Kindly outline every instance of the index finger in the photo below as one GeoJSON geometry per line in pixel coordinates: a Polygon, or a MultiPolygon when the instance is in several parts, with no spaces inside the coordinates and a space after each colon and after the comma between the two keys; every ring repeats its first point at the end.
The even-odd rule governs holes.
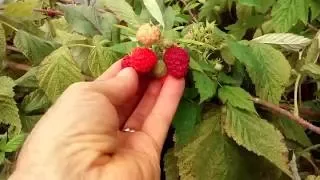
{"type": "Polygon", "coordinates": [[[176,79],[170,76],[166,80],[162,88],[159,96],[151,112],[145,121],[143,125],[141,130],[146,133],[153,138],[161,150],[165,140],[172,121],[183,93],[185,85],[185,79],[176,79]]]}
{"type": "Polygon", "coordinates": [[[117,75],[120,70],[122,69],[121,66],[122,59],[119,60],[113,64],[102,74],[95,80],[98,81],[104,81],[109,79],[117,75]]]}

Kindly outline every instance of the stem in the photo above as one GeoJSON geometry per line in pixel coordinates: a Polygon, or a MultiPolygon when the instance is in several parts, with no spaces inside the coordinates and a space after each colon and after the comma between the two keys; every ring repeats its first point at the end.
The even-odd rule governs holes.
{"type": "Polygon", "coordinates": [[[303,152],[307,152],[318,149],[320,148],[320,144],[316,144],[316,145],[311,146],[303,150],[303,152]]]}
{"type": "Polygon", "coordinates": [[[302,76],[301,75],[300,73],[297,78],[295,83],[294,96],[294,115],[298,117],[299,117],[299,111],[298,100],[298,96],[300,81],[302,76]]]}
{"type": "Polygon", "coordinates": [[[9,27],[15,31],[20,31],[18,29],[4,21],[0,20],[1,23],[4,24],[9,27]]]}
{"type": "Polygon", "coordinates": [[[320,128],[316,126],[315,126],[302,118],[293,114],[290,112],[284,109],[283,109],[277,105],[271,103],[258,98],[252,98],[252,101],[257,104],[261,105],[267,108],[272,111],[276,112],[289,118],[289,119],[294,121],[299,124],[305,128],[306,128],[320,135],[320,128]]]}
{"type": "Polygon", "coordinates": [[[126,31],[131,33],[135,35],[136,33],[137,32],[133,29],[126,26],[121,25],[117,24],[113,25],[115,27],[117,27],[117,28],[126,30],[126,31]]]}
{"type": "Polygon", "coordinates": [[[314,31],[317,32],[319,31],[316,27],[309,23],[307,24],[308,28],[309,28],[314,31]]]}
{"type": "Polygon", "coordinates": [[[47,14],[62,15],[60,16],[64,15],[64,13],[60,11],[52,9],[40,9],[34,8],[36,9],[32,9],[34,10],[32,11],[39,12],[47,14]]]}
{"type": "Polygon", "coordinates": [[[59,0],[59,2],[66,4],[81,4],[79,3],[78,3],[72,0],[59,0]]]}
{"type": "MultiPolygon", "coordinates": [[[[198,21],[194,14],[191,10],[192,9],[188,9],[188,11],[194,22],[198,22],[198,21]]],[[[187,6],[187,3],[183,0],[179,0],[185,5],[183,6],[187,6]]]]}
{"type": "Polygon", "coordinates": [[[21,53],[21,51],[17,48],[13,46],[8,45],[7,44],[6,49],[9,50],[21,53]]]}
{"type": "Polygon", "coordinates": [[[11,69],[19,70],[24,71],[29,71],[31,68],[31,66],[24,64],[18,63],[11,61],[6,61],[6,66],[11,69]]]}
{"type": "Polygon", "coordinates": [[[95,48],[95,46],[84,44],[71,44],[66,46],[71,47],[78,47],[76,46],[81,47],[94,48],[95,48]]]}

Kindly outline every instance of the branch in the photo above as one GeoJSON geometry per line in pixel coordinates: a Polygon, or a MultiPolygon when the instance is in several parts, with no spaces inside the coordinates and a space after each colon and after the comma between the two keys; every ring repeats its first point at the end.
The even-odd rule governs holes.
{"type": "Polygon", "coordinates": [[[11,69],[25,71],[29,71],[31,68],[31,66],[24,64],[17,63],[12,61],[6,61],[6,67],[11,69]]]}
{"type": "Polygon", "coordinates": [[[52,17],[53,16],[55,16],[60,15],[60,16],[64,15],[64,13],[60,11],[52,9],[40,9],[34,8],[33,11],[38,12],[40,12],[52,17]]]}
{"type": "Polygon", "coordinates": [[[252,98],[252,101],[257,104],[261,105],[267,108],[272,111],[276,112],[289,118],[289,119],[294,121],[299,124],[305,128],[306,128],[320,135],[320,128],[316,126],[315,126],[302,118],[298,116],[296,116],[290,112],[276,105],[258,98],[252,98]]]}
{"type": "Polygon", "coordinates": [[[314,31],[317,32],[319,31],[316,27],[309,23],[307,24],[308,28],[309,28],[314,31]]]}
{"type": "MultiPolygon", "coordinates": [[[[312,108],[308,107],[302,107],[304,106],[300,107],[299,108],[300,116],[306,116],[314,118],[320,118],[320,112],[315,112],[312,108]]],[[[281,106],[279,107],[289,111],[293,109],[294,108],[287,104],[282,104],[278,105],[281,106]]]]}
{"type": "Polygon", "coordinates": [[[19,49],[13,46],[8,45],[7,44],[6,49],[9,50],[17,52],[21,52],[19,49]]]}
{"type": "MultiPolygon", "coordinates": [[[[190,8],[188,8],[188,11],[194,22],[197,22],[198,21],[195,14],[192,12],[190,8]]],[[[185,5],[183,6],[187,6],[187,2],[186,4],[185,0],[179,0],[185,5]]]]}
{"type": "MultiPolygon", "coordinates": [[[[26,64],[23,64],[11,61],[6,61],[6,67],[10,69],[24,71],[29,71],[32,67],[26,64]]],[[[94,79],[93,77],[85,75],[83,75],[85,80],[88,81],[93,81],[94,79]]]]}
{"type": "Polygon", "coordinates": [[[58,1],[64,4],[82,4],[77,2],[76,2],[73,0],[60,0],[58,1]]]}

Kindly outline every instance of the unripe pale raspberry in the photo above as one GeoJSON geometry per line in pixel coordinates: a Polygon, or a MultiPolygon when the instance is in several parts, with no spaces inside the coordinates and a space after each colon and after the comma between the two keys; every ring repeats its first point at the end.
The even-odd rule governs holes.
{"type": "Polygon", "coordinates": [[[144,48],[138,47],[133,50],[130,55],[126,56],[122,59],[122,66],[123,68],[127,67],[131,67],[135,69],[138,73],[146,73],[151,72],[152,68],[153,69],[157,62],[157,55],[152,50],[148,48],[144,48]]]}
{"type": "Polygon", "coordinates": [[[188,70],[189,64],[189,59],[190,59],[189,55],[187,51],[180,47],[179,47],[174,46],[167,49],[166,50],[164,54],[164,61],[167,66],[167,68],[168,74],[169,74],[177,78],[182,78],[186,76],[188,70]]]}
{"type": "Polygon", "coordinates": [[[214,69],[218,71],[221,71],[223,69],[223,65],[220,63],[216,63],[214,69]]]}
{"type": "Polygon", "coordinates": [[[159,60],[155,66],[153,70],[153,74],[156,78],[160,78],[166,75],[167,73],[167,68],[165,63],[161,60],[159,60]]]}
{"type": "Polygon", "coordinates": [[[141,26],[140,27],[137,32],[136,35],[137,40],[143,44],[148,47],[155,43],[159,41],[161,33],[160,30],[159,26],[155,26],[148,23],[141,26]]]}

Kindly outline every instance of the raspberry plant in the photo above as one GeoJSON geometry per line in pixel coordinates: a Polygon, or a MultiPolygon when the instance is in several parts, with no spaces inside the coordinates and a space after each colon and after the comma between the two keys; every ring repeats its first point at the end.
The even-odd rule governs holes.
{"type": "Polygon", "coordinates": [[[17,153],[26,136],[32,129],[34,125],[70,84],[80,81],[90,81],[97,77],[119,59],[126,56],[136,47],[152,48],[157,54],[159,60],[153,72],[158,76],[163,76],[167,71],[163,58],[164,49],[176,46],[186,49],[190,57],[189,68],[186,78],[187,83],[184,95],[173,122],[173,132],[169,133],[168,142],[164,149],[163,164],[163,178],[169,180],[224,180],[247,179],[297,180],[302,179],[314,180],[319,179],[320,155],[319,151],[320,117],[319,92],[320,66],[318,62],[320,53],[320,1],[316,0],[118,0],[75,1],[69,0],[52,1],[48,0],[7,0],[1,5],[0,26],[0,157],[1,177],[5,179],[12,170],[17,153]],[[144,36],[149,33],[153,37],[144,36]],[[142,26],[141,32],[137,33],[142,26]]]}

